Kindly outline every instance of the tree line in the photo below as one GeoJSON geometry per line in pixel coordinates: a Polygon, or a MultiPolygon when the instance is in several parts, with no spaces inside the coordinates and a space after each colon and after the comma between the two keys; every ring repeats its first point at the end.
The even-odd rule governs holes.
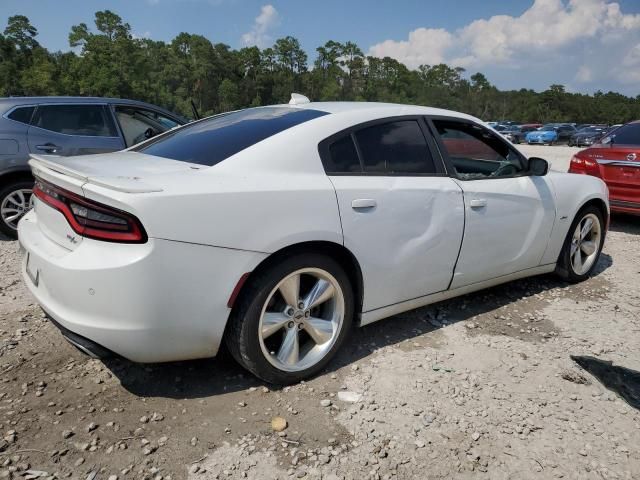
{"type": "Polygon", "coordinates": [[[247,107],[287,102],[292,92],[302,93],[315,101],[343,100],[392,102],[424,105],[462,111],[486,120],[505,119],[522,122],[622,123],[640,118],[640,95],[634,98],[613,92],[597,92],[593,95],[566,92],[564,85],[553,84],[543,93],[528,89],[500,91],[480,72],[468,76],[463,68],[454,68],[445,64],[423,65],[413,71],[395,59],[366,56],[356,43],[329,41],[318,48],[312,65],[296,37],[279,38],[270,48],[247,47],[236,50],[222,43],[213,43],[203,36],[182,32],[169,43],[134,36],[129,24],[112,11],[96,11],[93,29],[84,23],[72,27],[69,36],[70,52],[52,52],[38,42],[36,29],[24,15],[11,16],[0,38],[0,96],[69,95],[120,97],[141,100],[156,104],[187,116],[191,115],[191,100],[202,116],[247,107]]]}

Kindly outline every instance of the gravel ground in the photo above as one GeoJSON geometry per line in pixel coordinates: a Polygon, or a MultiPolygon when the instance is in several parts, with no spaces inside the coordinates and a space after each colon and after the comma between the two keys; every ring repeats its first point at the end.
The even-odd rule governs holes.
{"type": "Polygon", "coordinates": [[[629,479],[640,476],[640,414],[618,392],[640,408],[640,258],[637,250],[640,222],[634,217],[615,217],[595,276],[582,284],[570,286],[550,275],[519,281],[406,313],[355,331],[329,371],[309,382],[277,390],[247,375],[228,358],[145,367],[118,360],[103,362],[88,358],[69,345],[41,313],[20,279],[17,242],[0,239],[0,477],[108,479],[280,479],[451,478],[518,479],[526,478],[629,479]],[[592,373],[580,368],[569,355],[590,356],[615,364],[582,360],[592,373]],[[281,417],[288,423],[284,432],[273,432],[272,418],[281,417]]]}

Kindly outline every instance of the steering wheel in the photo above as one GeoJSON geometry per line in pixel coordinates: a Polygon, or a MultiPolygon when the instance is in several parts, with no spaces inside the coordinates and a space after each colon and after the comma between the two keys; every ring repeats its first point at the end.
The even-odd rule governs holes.
{"type": "Polygon", "coordinates": [[[489,175],[490,177],[507,176],[516,174],[517,170],[515,166],[510,162],[506,161],[505,162],[501,162],[499,167],[489,175]]]}
{"type": "Polygon", "coordinates": [[[148,139],[153,138],[151,137],[155,136],[155,131],[151,128],[147,128],[145,131],[140,134],[134,139],[133,144],[136,144],[148,139]]]}

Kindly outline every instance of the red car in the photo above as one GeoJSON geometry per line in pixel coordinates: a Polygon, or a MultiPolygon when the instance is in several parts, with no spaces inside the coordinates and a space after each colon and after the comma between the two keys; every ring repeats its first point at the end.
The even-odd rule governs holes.
{"type": "Polygon", "coordinates": [[[640,215],[640,121],[635,121],[624,125],[608,133],[594,145],[577,153],[571,160],[568,172],[596,176],[604,180],[609,189],[611,210],[640,215]]]}

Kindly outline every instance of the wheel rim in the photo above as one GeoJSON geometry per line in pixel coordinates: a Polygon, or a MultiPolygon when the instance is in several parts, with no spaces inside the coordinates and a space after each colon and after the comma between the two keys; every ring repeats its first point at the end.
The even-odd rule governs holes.
{"type": "Polygon", "coordinates": [[[272,365],[280,370],[291,372],[305,370],[317,364],[329,353],[336,341],[342,328],[345,309],[343,292],[337,280],[329,273],[321,269],[313,268],[305,268],[293,272],[280,281],[270,293],[261,312],[258,334],[261,349],[265,357],[272,365]]]}
{"type": "Polygon", "coordinates": [[[33,207],[33,195],[31,189],[16,189],[18,190],[11,191],[2,201],[0,205],[0,216],[5,224],[14,230],[17,230],[18,221],[33,207]]]}
{"type": "Polygon", "coordinates": [[[574,272],[579,275],[583,275],[590,270],[595,262],[599,252],[601,237],[601,228],[600,221],[595,214],[590,213],[583,217],[576,227],[572,238],[570,254],[571,261],[574,272]]]}

